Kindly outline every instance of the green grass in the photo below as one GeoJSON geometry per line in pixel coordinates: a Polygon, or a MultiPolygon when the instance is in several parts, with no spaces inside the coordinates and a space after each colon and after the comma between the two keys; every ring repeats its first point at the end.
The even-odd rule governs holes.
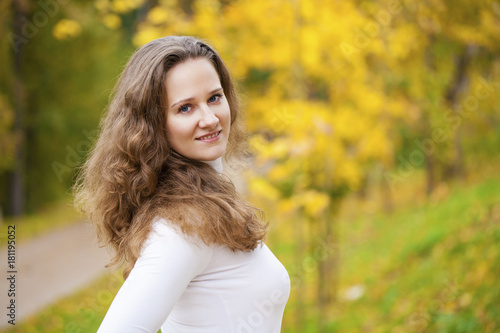
{"type": "Polygon", "coordinates": [[[31,317],[14,327],[0,331],[5,333],[9,332],[38,333],[44,332],[57,333],[81,333],[96,332],[105,314],[118,290],[123,282],[123,279],[118,272],[106,275],[98,279],[89,286],[78,291],[69,297],[65,298],[46,308],[36,315],[31,317]]]}
{"type": "Polygon", "coordinates": [[[57,228],[63,227],[72,223],[82,220],[82,218],[71,204],[68,200],[68,202],[60,202],[44,209],[36,214],[28,215],[16,218],[5,218],[2,224],[2,228],[0,232],[0,245],[6,244],[7,226],[12,225],[16,225],[16,241],[23,242],[29,239],[48,232],[52,231],[57,228]]]}
{"type": "MultiPolygon", "coordinates": [[[[406,204],[407,193],[395,198],[405,202],[391,214],[378,212],[367,213],[362,202],[356,201],[338,218],[341,234],[339,247],[341,256],[339,298],[326,313],[329,321],[327,332],[447,332],[451,333],[482,332],[500,332],[500,285],[497,280],[500,273],[500,187],[500,178],[493,177],[475,184],[467,183],[455,183],[443,194],[428,201],[416,200],[417,204],[406,204]],[[362,286],[365,290],[362,297],[353,301],[347,300],[344,296],[348,288],[356,285],[362,286]]],[[[317,325],[317,309],[314,298],[316,279],[315,272],[308,274],[299,271],[307,282],[304,292],[307,305],[298,311],[294,302],[288,304],[284,320],[283,332],[319,332],[317,325]],[[299,329],[295,320],[299,311],[307,322],[299,329]]],[[[297,260],[291,256],[295,251],[293,231],[281,227],[273,233],[272,248],[289,269],[296,266],[297,260]]]]}
{"type": "Polygon", "coordinates": [[[364,285],[366,291],[363,297],[355,301],[341,301],[333,307],[330,314],[333,332],[448,332],[452,333],[479,332],[500,332],[500,322],[498,314],[500,309],[500,287],[498,280],[500,261],[500,179],[490,179],[474,186],[455,189],[446,199],[438,203],[424,205],[386,215],[375,216],[371,222],[365,221],[344,225],[342,238],[349,247],[349,241],[355,240],[355,248],[349,251],[350,255],[343,260],[341,284],[344,289],[355,284],[364,285]],[[371,230],[360,239],[355,237],[364,229],[371,230]]]}
{"type": "MultiPolygon", "coordinates": [[[[356,214],[343,214],[341,218],[341,252],[342,260],[338,299],[328,310],[328,332],[396,332],[434,332],[439,333],[500,332],[500,285],[498,281],[500,269],[500,178],[494,177],[474,184],[455,184],[446,194],[425,203],[403,205],[392,213],[367,213],[360,208],[356,214]],[[356,300],[351,301],[344,298],[345,290],[354,285],[362,285],[365,290],[363,296],[356,300]]],[[[121,278],[116,274],[105,276],[84,289],[48,308],[10,332],[95,332],[121,283],[121,278]]],[[[294,257],[295,250],[293,224],[283,223],[269,235],[269,245],[291,272],[296,261],[294,257]]],[[[316,323],[317,310],[314,303],[315,271],[301,274],[306,285],[306,301],[310,302],[302,314],[306,321],[301,332],[317,332],[316,323]]],[[[293,296],[286,309],[283,325],[283,333],[299,332],[296,328],[296,306],[293,296]]]]}

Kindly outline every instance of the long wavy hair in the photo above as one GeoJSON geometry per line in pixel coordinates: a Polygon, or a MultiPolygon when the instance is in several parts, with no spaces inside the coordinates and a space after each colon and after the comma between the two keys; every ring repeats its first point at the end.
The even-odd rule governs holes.
{"type": "Polygon", "coordinates": [[[240,197],[230,180],[205,163],[184,157],[172,149],[167,139],[166,118],[167,93],[165,83],[166,73],[175,66],[190,59],[205,58],[212,63],[218,75],[230,108],[231,118],[231,128],[225,158],[226,162],[235,160],[249,150],[242,124],[238,97],[228,70],[217,52],[206,43],[192,37],[169,36],[152,41],[136,51],[127,64],[113,91],[107,113],[101,122],[101,132],[80,172],[74,187],[76,205],[84,212],[95,227],[100,243],[112,247],[114,255],[107,266],[125,265],[123,274],[126,279],[139,256],[144,242],[151,231],[153,221],[157,218],[163,218],[186,234],[196,236],[206,244],[224,245],[234,251],[251,251],[265,238],[267,226],[263,221],[262,212],[240,197]]]}

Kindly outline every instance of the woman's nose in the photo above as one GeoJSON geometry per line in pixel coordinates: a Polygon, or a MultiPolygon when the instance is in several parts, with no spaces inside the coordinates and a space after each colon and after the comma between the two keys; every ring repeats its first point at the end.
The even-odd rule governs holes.
{"type": "Polygon", "coordinates": [[[211,109],[208,105],[204,105],[201,109],[201,118],[199,122],[199,127],[202,128],[213,128],[218,124],[219,120],[218,118],[211,109]]]}

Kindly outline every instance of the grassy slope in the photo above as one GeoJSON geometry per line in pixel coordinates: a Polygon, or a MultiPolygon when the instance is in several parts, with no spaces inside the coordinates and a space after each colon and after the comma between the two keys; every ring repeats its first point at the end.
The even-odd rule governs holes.
{"type": "Polygon", "coordinates": [[[331,331],[346,332],[500,332],[500,286],[498,277],[500,273],[500,179],[490,179],[474,186],[457,189],[441,202],[398,211],[389,216],[383,215],[376,217],[369,223],[358,221],[343,227],[347,247],[341,280],[344,288],[353,285],[363,285],[366,293],[359,300],[339,302],[331,313],[331,331]]]}
{"type": "MultiPolygon", "coordinates": [[[[459,187],[439,202],[411,206],[397,210],[392,214],[379,214],[366,218],[360,218],[343,222],[342,231],[342,263],[340,300],[332,308],[328,315],[330,319],[329,332],[495,332],[500,331],[500,280],[500,179],[493,178],[475,185],[459,187]],[[347,288],[354,285],[362,285],[365,289],[364,296],[351,302],[342,298],[347,288]]],[[[50,307],[24,324],[6,332],[95,332],[122,280],[115,275],[104,277],[85,289],[50,307]]],[[[291,233],[285,225],[280,225],[280,237],[271,237],[270,245],[287,267],[293,262],[293,245],[289,243],[291,233]],[[286,237],[289,242],[281,242],[286,237]]],[[[294,304],[288,304],[285,315],[283,332],[294,332],[294,304]]],[[[307,332],[317,332],[311,319],[307,332]]],[[[314,317],[314,307],[310,306],[306,317],[314,317]]],[[[314,277],[306,280],[314,284],[314,277]]]]}
{"type": "MultiPolygon", "coordinates": [[[[339,301],[328,312],[329,323],[327,332],[484,332],[500,332],[500,233],[500,177],[491,177],[471,185],[455,184],[450,191],[447,187],[427,202],[422,196],[418,179],[407,187],[405,193],[397,193],[394,200],[398,208],[392,214],[374,213],[374,201],[365,203],[354,200],[340,218],[341,234],[339,247],[341,258],[339,301]],[[363,296],[356,300],[347,300],[347,291],[355,285],[365,290],[363,296]]],[[[314,303],[316,272],[308,270],[310,256],[306,254],[301,258],[303,266],[297,269],[297,260],[291,257],[295,246],[292,232],[281,226],[273,235],[271,247],[288,268],[292,275],[306,281],[305,295],[306,305],[301,314],[308,321],[305,327],[298,328],[294,303],[289,302],[284,320],[283,332],[319,332],[316,318],[318,313],[314,303]]]]}

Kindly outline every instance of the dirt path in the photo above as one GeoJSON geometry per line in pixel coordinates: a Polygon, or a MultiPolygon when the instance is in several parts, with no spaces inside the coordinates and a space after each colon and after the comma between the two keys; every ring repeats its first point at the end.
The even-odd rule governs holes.
{"type": "MultiPolygon", "coordinates": [[[[17,245],[16,250],[17,273],[16,278],[16,323],[20,323],[29,316],[36,313],[48,305],[61,298],[88,284],[108,270],[104,266],[108,261],[108,254],[106,250],[98,247],[96,238],[90,225],[84,222],[80,222],[73,225],[56,230],[50,233],[22,243],[17,245]]],[[[2,276],[0,280],[0,308],[4,310],[0,311],[0,328],[8,326],[7,307],[10,301],[8,294],[9,285],[7,269],[7,245],[3,245],[0,251],[0,257],[2,269],[2,276]]],[[[17,227],[17,234],[22,233],[22,224],[17,227]]]]}

